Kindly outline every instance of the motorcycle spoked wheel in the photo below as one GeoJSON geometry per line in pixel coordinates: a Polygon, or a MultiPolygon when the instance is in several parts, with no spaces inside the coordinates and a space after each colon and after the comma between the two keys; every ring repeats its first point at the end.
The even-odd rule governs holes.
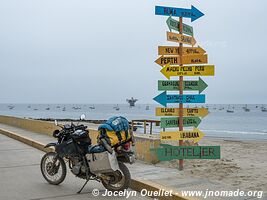
{"type": "Polygon", "coordinates": [[[63,182],[66,176],[66,165],[63,159],[62,158],[57,156],[57,153],[53,152],[48,152],[50,153],[47,153],[42,157],[40,166],[43,177],[45,178],[47,182],[54,185],[58,185],[62,182],[63,182]]]}
{"type": "Polygon", "coordinates": [[[129,188],[131,179],[131,176],[129,170],[126,165],[120,162],[119,161],[119,166],[120,170],[115,171],[117,172],[107,174],[105,174],[111,178],[109,181],[103,180],[102,181],[103,186],[108,190],[111,191],[122,191],[129,188]]]}

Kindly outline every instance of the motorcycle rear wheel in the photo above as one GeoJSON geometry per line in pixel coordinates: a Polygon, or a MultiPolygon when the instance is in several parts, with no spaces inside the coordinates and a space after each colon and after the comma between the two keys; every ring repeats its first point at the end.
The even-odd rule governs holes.
{"type": "Polygon", "coordinates": [[[58,185],[63,182],[66,176],[66,165],[63,159],[62,158],[57,156],[57,153],[53,152],[49,152],[44,155],[41,160],[40,166],[43,177],[45,178],[47,182],[53,185],[58,185]]]}
{"type": "Polygon", "coordinates": [[[114,182],[116,183],[112,183],[112,181],[110,181],[102,180],[102,183],[105,188],[110,191],[122,191],[129,188],[131,180],[131,176],[129,170],[125,164],[120,162],[119,163],[119,168],[121,169],[111,174],[106,174],[112,178],[113,176],[116,180],[117,179],[119,175],[119,179],[121,180],[114,182]],[[118,174],[113,174],[116,173],[118,174]],[[116,175],[116,179],[115,177],[116,175]]]}

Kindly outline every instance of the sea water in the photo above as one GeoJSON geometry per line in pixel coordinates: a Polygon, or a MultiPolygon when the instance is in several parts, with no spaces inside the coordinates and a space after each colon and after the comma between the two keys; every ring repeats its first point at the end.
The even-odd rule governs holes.
{"type": "MultiPolygon", "coordinates": [[[[112,116],[123,116],[129,120],[141,120],[145,119],[160,120],[160,117],[155,117],[155,109],[159,105],[138,104],[134,107],[130,107],[126,104],[121,104],[117,105],[111,104],[39,104],[0,104],[0,115],[14,116],[18,117],[33,118],[71,119],[78,119],[81,114],[85,114],[87,120],[100,120],[107,119],[112,116]]],[[[214,105],[204,105],[204,107],[208,107],[210,114],[203,119],[198,128],[206,134],[206,136],[234,139],[246,140],[250,139],[255,140],[267,140],[267,112],[262,112],[261,107],[266,107],[266,105],[253,105],[255,104],[246,105],[250,112],[245,112],[244,105],[221,105],[216,104],[214,105]],[[227,112],[228,109],[235,111],[232,113],[227,112]]],[[[160,127],[153,127],[153,133],[157,134],[161,131],[160,127]]],[[[136,130],[141,133],[144,129],[140,127],[136,130]]],[[[190,107],[199,107],[202,105],[192,105],[190,107]]]]}

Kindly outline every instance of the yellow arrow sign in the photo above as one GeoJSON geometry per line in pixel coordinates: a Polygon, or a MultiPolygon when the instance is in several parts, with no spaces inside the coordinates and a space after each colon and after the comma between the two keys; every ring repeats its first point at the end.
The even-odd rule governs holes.
{"type": "Polygon", "coordinates": [[[170,64],[167,64],[161,69],[161,73],[168,79],[170,79],[171,76],[214,76],[214,70],[215,66],[214,65],[210,65],[192,66],[170,66],[170,64]]]}
{"type": "Polygon", "coordinates": [[[194,46],[196,43],[196,39],[195,41],[194,37],[186,36],[184,35],[171,32],[167,32],[167,40],[170,41],[180,43],[186,44],[194,46]]]}
{"type": "Polygon", "coordinates": [[[208,63],[208,57],[205,53],[205,55],[201,55],[200,54],[196,55],[190,55],[182,56],[182,64],[181,61],[180,56],[162,56],[158,58],[155,62],[161,66],[167,65],[169,63],[170,65],[191,64],[204,64],[208,63]]]}
{"type": "MultiPolygon", "coordinates": [[[[183,108],[183,116],[186,117],[199,117],[203,118],[208,115],[209,112],[207,108],[183,108]]],[[[179,108],[173,108],[157,107],[156,110],[156,116],[179,116],[179,108]]]]}
{"type": "Polygon", "coordinates": [[[177,141],[178,140],[194,140],[192,141],[197,142],[205,136],[205,134],[198,129],[196,128],[195,127],[192,131],[186,130],[182,131],[170,132],[160,132],[160,137],[161,141],[166,141],[173,140],[177,141]]]}
{"type": "MultiPolygon", "coordinates": [[[[158,55],[179,55],[180,53],[180,48],[176,46],[158,46],[158,55]]],[[[183,52],[182,51],[183,55],[189,55],[200,54],[202,55],[206,53],[206,51],[202,48],[199,46],[197,47],[184,47],[182,48],[183,52]]]]}

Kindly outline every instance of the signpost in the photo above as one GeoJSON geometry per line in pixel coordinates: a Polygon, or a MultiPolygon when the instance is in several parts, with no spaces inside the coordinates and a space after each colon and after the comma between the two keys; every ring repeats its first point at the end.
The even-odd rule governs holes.
{"type": "MultiPolygon", "coordinates": [[[[175,117],[170,117],[166,118],[161,118],[161,128],[171,128],[178,127],[179,123],[179,118],[175,117]]],[[[183,120],[183,126],[186,127],[199,127],[197,126],[201,123],[201,119],[198,117],[184,117],[183,120]]]]}
{"type": "MultiPolygon", "coordinates": [[[[207,116],[209,113],[207,108],[183,108],[183,116],[186,117],[199,117],[203,118],[207,116]]],[[[156,116],[179,116],[179,109],[177,108],[171,108],[161,107],[163,108],[158,107],[157,109],[156,107],[156,116]]]]}
{"type": "MultiPolygon", "coordinates": [[[[167,20],[166,22],[170,31],[174,30],[179,31],[181,30],[179,30],[180,24],[179,26],[179,21],[178,21],[174,19],[170,16],[167,20]]],[[[188,35],[193,36],[193,27],[190,26],[186,24],[183,24],[183,33],[188,35]]]]}
{"type": "Polygon", "coordinates": [[[197,54],[195,55],[187,55],[182,57],[182,62],[184,63],[180,63],[180,59],[181,60],[179,56],[160,56],[155,62],[161,66],[163,67],[164,66],[168,64],[172,65],[179,64],[204,64],[208,63],[208,57],[205,53],[205,55],[201,55],[197,54]]]}
{"type": "MultiPolygon", "coordinates": [[[[208,86],[199,76],[199,80],[197,81],[191,80],[193,81],[183,81],[183,90],[186,91],[198,91],[199,93],[199,94],[204,91],[207,87],[208,86]]],[[[161,91],[178,91],[179,89],[179,81],[171,80],[159,80],[158,83],[158,90],[161,91]]]]}
{"type": "MultiPolygon", "coordinates": [[[[180,48],[176,46],[158,46],[158,55],[176,55],[176,56],[180,54],[179,51],[180,48]]],[[[199,46],[197,47],[183,47],[182,49],[183,53],[181,54],[185,55],[189,55],[200,54],[202,55],[206,53],[206,51],[202,48],[199,46]]]]}
{"type": "Polygon", "coordinates": [[[168,64],[161,69],[161,73],[168,79],[170,79],[171,76],[214,76],[215,72],[214,67],[215,69],[214,65],[210,65],[190,66],[171,66],[168,64]]]}
{"type": "Polygon", "coordinates": [[[162,105],[166,107],[167,105],[167,103],[201,103],[205,103],[205,95],[203,94],[199,94],[193,95],[189,94],[183,95],[184,94],[174,95],[167,94],[169,95],[167,95],[166,91],[165,91],[154,98],[155,101],[162,105]]]}
{"type": "Polygon", "coordinates": [[[220,159],[220,146],[173,146],[166,144],[160,144],[161,148],[151,149],[151,151],[155,153],[160,161],[170,161],[176,159],[220,159]]]}
{"type": "Polygon", "coordinates": [[[154,100],[165,107],[170,103],[178,103],[180,108],[156,108],[156,116],[166,116],[161,119],[161,127],[165,131],[165,128],[179,128],[179,130],[171,132],[162,132],[160,134],[161,141],[179,141],[179,146],[173,146],[166,144],[161,144],[162,148],[152,149],[156,154],[159,160],[168,160],[179,159],[179,169],[183,170],[183,159],[220,159],[220,147],[216,146],[209,146],[205,147],[201,146],[183,146],[183,140],[191,140],[197,142],[204,137],[204,133],[196,128],[192,130],[183,130],[183,127],[196,127],[201,123],[200,117],[203,118],[209,113],[207,108],[184,108],[183,103],[205,103],[205,95],[200,93],[207,88],[208,85],[199,77],[199,80],[184,80],[184,76],[214,76],[214,65],[198,65],[200,64],[208,64],[208,57],[205,50],[200,47],[194,47],[196,42],[193,31],[193,27],[183,23],[183,18],[189,18],[193,21],[205,15],[193,6],[191,6],[191,9],[167,7],[163,6],[155,6],[155,14],[158,15],[168,16],[166,22],[170,30],[167,34],[167,41],[179,43],[179,46],[158,46],[158,53],[159,57],[155,62],[161,66],[162,66],[161,73],[168,79],[179,76],[179,80],[158,80],[158,90],[163,92],[154,98],[154,100]],[[199,94],[184,94],[184,91],[198,91],[199,94]],[[179,94],[167,94],[167,91],[179,91],[179,94]],[[176,20],[172,17],[179,17],[179,21],[176,20]],[[191,47],[184,47],[183,45],[191,45],[191,47]],[[178,33],[170,32],[172,31],[178,31],[178,33]],[[191,66],[183,66],[189,64],[191,66]],[[190,35],[188,36],[182,34],[184,34],[190,35]]]}
{"type": "Polygon", "coordinates": [[[195,41],[194,37],[186,36],[184,35],[171,32],[167,32],[167,41],[177,42],[178,43],[187,44],[193,46],[196,44],[196,39],[195,41]]]}
{"type": "Polygon", "coordinates": [[[169,140],[173,141],[182,140],[194,140],[192,141],[197,142],[205,136],[203,132],[196,128],[195,128],[191,131],[192,130],[187,130],[172,132],[160,132],[160,137],[161,141],[169,141],[169,140]]]}

